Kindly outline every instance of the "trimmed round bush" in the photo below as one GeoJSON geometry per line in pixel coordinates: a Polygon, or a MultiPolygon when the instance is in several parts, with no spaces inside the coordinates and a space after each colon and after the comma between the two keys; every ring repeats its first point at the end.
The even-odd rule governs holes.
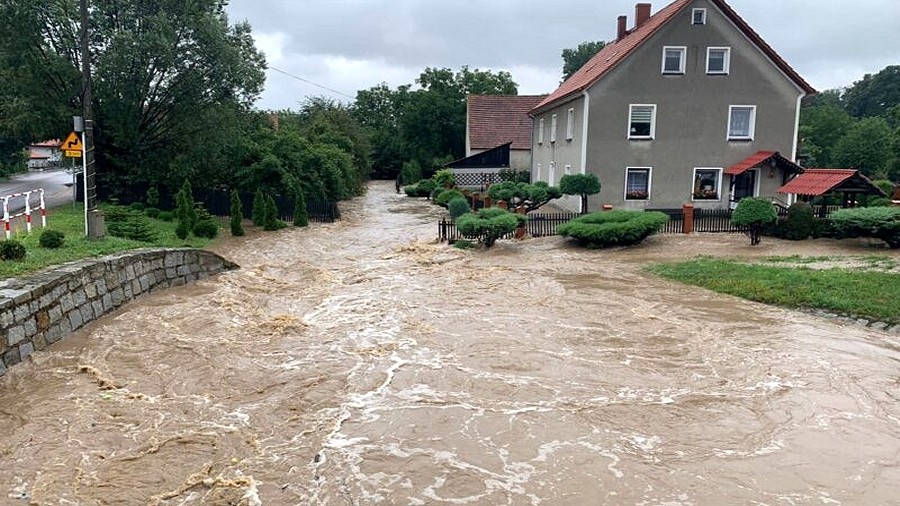
{"type": "Polygon", "coordinates": [[[134,211],[144,211],[145,207],[145,205],[141,202],[134,202],[129,205],[130,209],[134,211]]]}
{"type": "Polygon", "coordinates": [[[454,189],[447,189],[438,192],[434,198],[433,203],[440,206],[447,207],[450,201],[455,198],[465,198],[464,194],[458,190],[454,189]]]}
{"type": "Polygon", "coordinates": [[[751,245],[756,245],[760,243],[762,231],[765,228],[777,222],[777,213],[773,205],[769,200],[759,197],[748,197],[743,199],[739,202],[732,215],[731,223],[735,226],[745,228],[745,233],[751,238],[751,245]]]}
{"type": "Polygon", "coordinates": [[[7,261],[15,261],[24,259],[26,255],[26,248],[19,242],[13,239],[9,239],[0,241],[0,259],[7,261]]]}
{"type": "Polygon", "coordinates": [[[560,235],[573,238],[581,245],[590,248],[599,248],[634,245],[639,243],[649,236],[660,231],[668,220],[668,216],[659,212],[617,210],[598,212],[581,216],[559,226],[556,232],[560,235]]]}
{"type": "Polygon", "coordinates": [[[158,219],[162,221],[169,222],[173,221],[174,219],[174,214],[170,211],[161,211],[158,216],[158,219]]]}
{"type": "Polygon", "coordinates": [[[431,179],[424,179],[413,185],[404,187],[404,191],[408,196],[415,197],[429,197],[434,189],[436,188],[436,183],[431,179]]]}
{"type": "Polygon", "coordinates": [[[144,213],[149,217],[154,219],[158,219],[161,212],[161,210],[157,208],[153,207],[148,207],[144,209],[144,213]]]}
{"type": "Polygon", "coordinates": [[[41,247],[53,249],[61,247],[64,242],[64,233],[60,231],[51,229],[44,229],[39,237],[39,244],[41,247]]]}
{"type": "Polygon", "coordinates": [[[210,239],[217,237],[219,230],[219,226],[215,221],[209,220],[202,220],[195,225],[192,231],[195,236],[210,239]]]}
{"type": "Polygon", "coordinates": [[[790,240],[805,240],[811,235],[815,224],[815,216],[812,208],[807,202],[796,202],[789,207],[787,216],[780,227],[781,237],[790,240]]]}
{"type": "Polygon", "coordinates": [[[449,185],[451,186],[455,185],[456,179],[455,175],[452,170],[448,169],[440,169],[433,175],[433,179],[437,187],[445,187],[449,185]]]}
{"type": "Polygon", "coordinates": [[[884,240],[892,250],[900,247],[900,207],[871,207],[866,208],[841,209],[831,214],[830,221],[837,232],[843,237],[870,237],[884,240]]]}
{"type": "Polygon", "coordinates": [[[455,221],[461,216],[469,212],[470,208],[469,204],[466,198],[462,197],[455,197],[448,202],[448,209],[452,219],[455,221]]]}
{"type": "Polygon", "coordinates": [[[468,213],[458,218],[456,222],[457,228],[462,235],[471,238],[476,238],[486,247],[490,247],[500,238],[504,235],[512,232],[519,226],[524,224],[527,218],[523,215],[509,212],[499,208],[480,209],[477,213],[468,213]]]}

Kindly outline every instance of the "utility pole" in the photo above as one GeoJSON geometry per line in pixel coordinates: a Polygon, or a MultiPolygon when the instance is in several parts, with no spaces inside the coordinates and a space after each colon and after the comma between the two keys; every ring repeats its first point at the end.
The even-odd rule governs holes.
{"type": "Polygon", "coordinates": [[[80,13],[81,21],[80,34],[82,69],[82,95],[84,126],[84,172],[86,227],[86,231],[88,239],[96,239],[104,236],[102,215],[97,209],[93,124],[92,101],[91,56],[89,40],[89,17],[87,0],[80,0],[80,13]]]}

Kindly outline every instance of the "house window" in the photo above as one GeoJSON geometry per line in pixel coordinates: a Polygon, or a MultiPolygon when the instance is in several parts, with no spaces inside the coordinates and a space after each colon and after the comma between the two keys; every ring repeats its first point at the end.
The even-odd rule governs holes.
{"type": "Polygon", "coordinates": [[[702,8],[694,8],[692,11],[692,25],[706,25],[707,16],[706,9],[702,8]]]}
{"type": "Polygon", "coordinates": [[[694,174],[692,194],[694,200],[719,200],[721,187],[721,178],[722,168],[694,168],[694,174]]]}
{"type": "Polygon", "coordinates": [[[538,145],[543,144],[544,134],[544,119],[540,117],[538,124],[538,141],[537,139],[538,145]]]}
{"type": "Polygon", "coordinates": [[[685,74],[685,69],[686,55],[687,49],[686,47],[665,46],[663,49],[663,57],[662,74],[685,74]]]}
{"type": "Polygon", "coordinates": [[[550,143],[556,143],[556,134],[558,123],[556,114],[551,115],[550,139],[550,143]]]}
{"type": "Polygon", "coordinates": [[[629,124],[628,139],[653,139],[655,134],[655,119],[656,105],[650,105],[630,104],[629,124]]]}
{"type": "Polygon", "coordinates": [[[570,108],[567,113],[567,117],[566,140],[570,141],[574,138],[575,118],[575,108],[570,108]]]}
{"type": "Polygon", "coordinates": [[[551,161],[549,164],[548,182],[550,185],[554,185],[555,175],[555,162],[551,161]]]}
{"type": "Polygon", "coordinates": [[[729,106],[728,140],[752,140],[755,128],[755,116],[756,106],[729,106]]]}
{"type": "Polygon", "coordinates": [[[726,47],[710,47],[707,51],[707,74],[728,74],[730,67],[730,48],[726,47]]]}
{"type": "Polygon", "coordinates": [[[565,167],[565,174],[568,175],[572,174],[572,165],[568,164],[566,164],[565,167]]]}
{"type": "Polygon", "coordinates": [[[625,189],[625,200],[648,200],[650,195],[651,168],[647,167],[630,167],[626,168],[625,189]]]}

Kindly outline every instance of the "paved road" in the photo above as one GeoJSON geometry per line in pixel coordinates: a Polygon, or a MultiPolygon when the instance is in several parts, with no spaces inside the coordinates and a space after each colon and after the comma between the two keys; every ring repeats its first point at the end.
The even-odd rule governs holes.
{"type": "MultiPolygon", "coordinates": [[[[61,169],[38,172],[30,172],[13,176],[8,180],[0,181],[0,197],[11,194],[42,188],[45,193],[45,200],[47,207],[54,207],[72,202],[73,198],[72,185],[72,175],[61,169]]],[[[10,213],[14,214],[24,209],[24,196],[10,200],[10,213]]],[[[39,204],[39,199],[36,194],[31,196],[31,204],[36,208],[39,204]]]]}

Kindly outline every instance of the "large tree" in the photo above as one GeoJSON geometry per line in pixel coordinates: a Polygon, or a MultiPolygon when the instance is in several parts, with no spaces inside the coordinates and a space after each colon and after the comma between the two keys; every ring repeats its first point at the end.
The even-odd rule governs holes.
{"type": "MultiPolygon", "coordinates": [[[[222,0],[92,0],[91,5],[91,40],[98,169],[104,184],[118,186],[140,183],[173,185],[186,178],[223,178],[221,148],[237,138],[235,116],[247,110],[263,87],[265,61],[254,45],[248,24],[229,25],[222,0]]],[[[7,0],[0,8],[0,61],[5,74],[16,69],[9,85],[16,90],[16,115],[28,119],[26,109],[33,107],[31,114],[53,126],[55,136],[65,132],[81,108],[77,9],[74,2],[63,0],[7,0]]],[[[31,137],[48,135],[33,126],[29,133],[31,137]]]]}
{"type": "Polygon", "coordinates": [[[594,56],[598,53],[605,47],[606,43],[602,41],[590,42],[583,42],[575,48],[567,48],[562,50],[563,65],[562,70],[563,80],[567,80],[594,56]]]}
{"type": "Polygon", "coordinates": [[[858,168],[866,175],[870,177],[885,177],[889,163],[892,157],[893,133],[885,119],[878,117],[872,117],[863,119],[854,124],[844,136],[834,146],[834,160],[838,166],[858,168]]]}
{"type": "Polygon", "coordinates": [[[848,113],[855,117],[887,116],[889,111],[900,102],[900,65],[893,65],[885,68],[876,74],[866,74],[862,80],[856,82],[848,88],[842,97],[842,101],[848,113]]]}

